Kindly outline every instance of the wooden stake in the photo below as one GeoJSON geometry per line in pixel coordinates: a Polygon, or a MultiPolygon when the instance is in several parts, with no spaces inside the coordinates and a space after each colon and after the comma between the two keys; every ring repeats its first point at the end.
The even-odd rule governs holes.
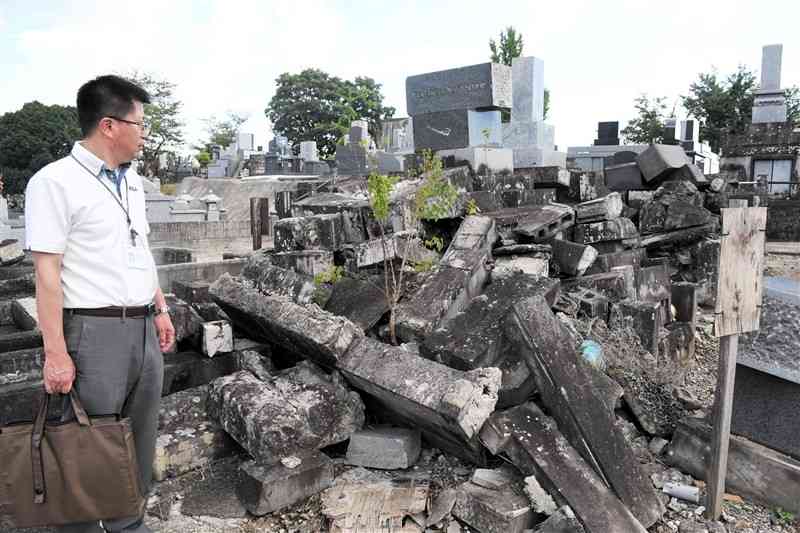
{"type": "Polygon", "coordinates": [[[720,352],[718,366],[718,377],[714,409],[714,428],[712,440],[712,453],[706,474],[707,486],[706,517],[712,520],[717,520],[721,516],[727,466],[736,364],[739,334],[720,337],[720,352]]]}

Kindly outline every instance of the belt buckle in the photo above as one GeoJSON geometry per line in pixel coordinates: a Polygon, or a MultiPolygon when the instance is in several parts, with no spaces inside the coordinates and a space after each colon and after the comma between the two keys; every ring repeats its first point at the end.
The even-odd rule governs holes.
{"type": "Polygon", "coordinates": [[[145,316],[149,316],[154,314],[155,312],[156,307],[154,303],[150,303],[146,305],[145,306],[145,316]]]}

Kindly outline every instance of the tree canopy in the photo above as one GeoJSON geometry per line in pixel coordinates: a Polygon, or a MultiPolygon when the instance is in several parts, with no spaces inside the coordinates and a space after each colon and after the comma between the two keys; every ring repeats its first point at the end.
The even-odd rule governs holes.
{"type": "Polygon", "coordinates": [[[33,174],[46,165],[69,154],[74,142],[80,139],[81,135],[76,108],[71,106],[45,105],[37,101],[25,103],[20,110],[3,114],[0,118],[0,172],[4,177],[4,191],[10,195],[24,192],[27,182],[33,174]]]}
{"type": "Polygon", "coordinates": [[[162,176],[159,161],[161,154],[166,153],[174,154],[175,150],[183,144],[184,138],[182,129],[184,125],[180,118],[182,104],[174,95],[175,84],[167,80],[157,78],[148,73],[134,71],[124,77],[145,89],[151,95],[151,103],[145,104],[144,109],[145,121],[150,125],[151,129],[144,146],[140,171],[146,175],[162,176]]]}
{"type": "Polygon", "coordinates": [[[383,106],[382,86],[369,77],[356,77],[354,81],[343,80],[318,69],[306,69],[298,74],[284,73],[276,79],[276,92],[265,110],[265,114],[273,124],[273,131],[285,136],[297,147],[301,141],[315,140],[321,157],[329,158],[334,155],[337,142],[349,129],[352,120],[367,119],[369,132],[373,139],[379,138],[383,121],[394,116],[395,108],[383,106]]]}
{"type": "MultiPolygon", "coordinates": [[[[514,58],[521,57],[524,45],[522,34],[517,32],[513,26],[508,26],[505,30],[501,32],[499,39],[500,41],[499,45],[494,39],[490,39],[489,43],[490,53],[490,59],[492,62],[512,66],[514,58]]],[[[548,118],[550,106],[550,91],[545,87],[543,99],[543,121],[548,118]]],[[[504,121],[508,119],[504,115],[504,121]]]]}
{"type": "Polygon", "coordinates": [[[637,144],[648,144],[652,142],[659,143],[663,141],[664,129],[664,120],[666,118],[666,97],[655,97],[651,99],[645,94],[641,94],[635,101],[636,117],[628,122],[627,126],[620,132],[624,138],[626,143],[637,144]]]}
{"type": "Polygon", "coordinates": [[[205,119],[207,132],[209,136],[208,145],[219,145],[226,148],[234,143],[238,134],[242,124],[248,119],[248,115],[235,113],[229,111],[223,119],[219,119],[214,116],[205,119]]]}
{"type": "MultiPolygon", "coordinates": [[[[698,75],[698,79],[690,86],[689,94],[681,97],[683,105],[689,114],[701,121],[700,138],[709,142],[713,151],[719,150],[722,133],[726,130],[732,133],[742,133],[751,125],[754,91],[759,87],[755,73],[747,67],[740,65],[734,73],[722,78],[716,70],[698,75]]],[[[800,91],[796,86],[786,90],[787,102],[787,120],[794,123],[800,121],[800,91]]]]}

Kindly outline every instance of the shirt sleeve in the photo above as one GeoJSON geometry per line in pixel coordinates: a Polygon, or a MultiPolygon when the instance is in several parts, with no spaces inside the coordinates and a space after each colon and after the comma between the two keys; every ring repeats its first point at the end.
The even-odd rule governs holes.
{"type": "Polygon", "coordinates": [[[46,176],[38,174],[30,180],[25,192],[25,221],[26,249],[37,252],[58,253],[63,254],[66,248],[67,240],[70,227],[70,219],[66,193],[61,185],[46,176]]]}

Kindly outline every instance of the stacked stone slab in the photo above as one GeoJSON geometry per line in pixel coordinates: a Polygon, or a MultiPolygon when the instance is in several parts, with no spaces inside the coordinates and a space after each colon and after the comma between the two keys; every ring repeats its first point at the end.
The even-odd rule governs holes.
{"type": "Polygon", "coordinates": [[[553,126],[544,122],[544,65],[541,59],[530,56],[514,58],[512,65],[512,79],[513,105],[510,122],[503,124],[503,146],[513,149],[514,168],[526,168],[544,166],[566,167],[566,154],[555,150],[553,126]]]}
{"type": "Polygon", "coordinates": [[[411,76],[406,79],[407,110],[413,120],[414,146],[417,151],[427,149],[439,152],[442,156],[453,155],[458,159],[467,161],[476,169],[483,165],[494,171],[513,170],[513,153],[502,148],[501,110],[507,110],[512,107],[512,68],[502,64],[485,63],[470,66],[411,76]]]}

